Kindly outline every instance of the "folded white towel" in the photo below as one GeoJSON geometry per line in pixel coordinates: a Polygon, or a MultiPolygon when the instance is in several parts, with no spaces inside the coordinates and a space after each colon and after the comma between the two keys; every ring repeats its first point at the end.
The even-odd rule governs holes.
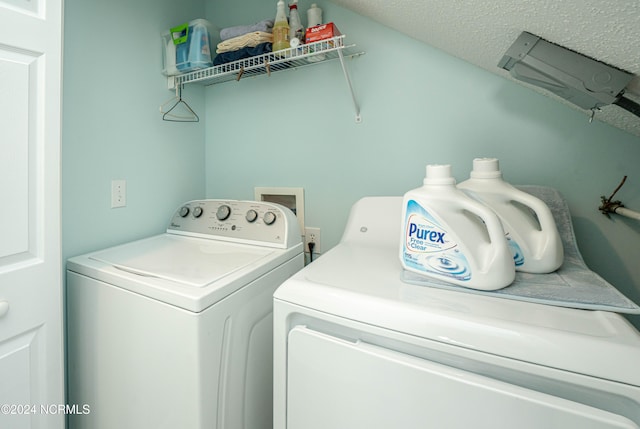
{"type": "Polygon", "coordinates": [[[262,43],[269,42],[273,43],[273,37],[272,33],[262,32],[259,31],[250,33],[230,39],[224,41],[218,44],[216,52],[217,54],[238,50],[247,47],[254,47],[262,43]]]}

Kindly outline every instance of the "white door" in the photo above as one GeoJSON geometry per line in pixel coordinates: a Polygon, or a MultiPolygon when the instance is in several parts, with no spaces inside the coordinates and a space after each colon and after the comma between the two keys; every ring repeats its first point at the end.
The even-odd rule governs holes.
{"type": "Polygon", "coordinates": [[[62,287],[60,237],[60,140],[62,25],[62,0],[0,0],[0,428],[63,428],[67,409],[64,405],[62,314],[62,287]]]}

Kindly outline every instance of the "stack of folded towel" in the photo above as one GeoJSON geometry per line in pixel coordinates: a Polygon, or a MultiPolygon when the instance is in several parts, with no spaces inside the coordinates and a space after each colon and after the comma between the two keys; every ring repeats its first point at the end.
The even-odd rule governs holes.
{"type": "Polygon", "coordinates": [[[237,26],[222,29],[220,33],[221,42],[217,45],[216,53],[218,54],[214,59],[214,65],[219,65],[249,57],[271,52],[273,39],[272,30],[274,23],[273,19],[267,19],[251,25],[237,26]]]}

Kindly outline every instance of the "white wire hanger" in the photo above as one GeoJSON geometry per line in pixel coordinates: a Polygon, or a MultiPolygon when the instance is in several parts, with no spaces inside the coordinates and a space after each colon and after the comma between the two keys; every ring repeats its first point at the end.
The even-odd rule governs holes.
{"type": "Polygon", "coordinates": [[[183,99],[181,95],[182,89],[182,85],[176,85],[176,96],[172,98],[160,106],[160,111],[163,115],[162,119],[166,121],[179,122],[199,122],[199,117],[183,99]],[[165,110],[168,105],[172,105],[169,109],[165,110]]]}

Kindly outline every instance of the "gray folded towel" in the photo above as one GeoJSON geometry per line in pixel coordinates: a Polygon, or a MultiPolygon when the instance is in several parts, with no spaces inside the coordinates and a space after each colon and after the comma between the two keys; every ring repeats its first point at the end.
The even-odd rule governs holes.
{"type": "Polygon", "coordinates": [[[241,36],[248,33],[260,31],[261,32],[272,32],[274,21],[273,19],[265,19],[254,24],[248,25],[244,25],[229,27],[225,28],[220,31],[220,37],[222,41],[241,36]]]}

